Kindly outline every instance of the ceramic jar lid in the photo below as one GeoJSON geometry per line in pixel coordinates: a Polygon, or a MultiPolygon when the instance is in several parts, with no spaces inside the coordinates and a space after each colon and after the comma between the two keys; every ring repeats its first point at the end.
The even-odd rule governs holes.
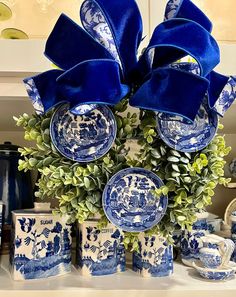
{"type": "Polygon", "coordinates": [[[20,155],[20,152],[19,154],[18,150],[20,147],[16,145],[13,145],[10,141],[6,141],[2,144],[0,144],[0,155],[20,155]]]}

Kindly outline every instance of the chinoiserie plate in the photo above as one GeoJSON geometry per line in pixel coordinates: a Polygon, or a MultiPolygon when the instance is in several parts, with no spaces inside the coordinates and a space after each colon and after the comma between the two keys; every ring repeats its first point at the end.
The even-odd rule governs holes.
{"type": "Polygon", "coordinates": [[[125,231],[132,232],[141,232],[149,229],[158,224],[164,215],[165,214],[168,202],[168,197],[163,195],[159,198],[154,196],[153,191],[154,190],[164,185],[161,179],[157,175],[150,171],[140,168],[129,168],[120,171],[113,176],[109,181],[106,186],[103,193],[103,208],[108,219],[116,226],[125,231]]]}
{"type": "Polygon", "coordinates": [[[170,147],[176,150],[189,153],[198,151],[204,148],[211,142],[215,135],[217,131],[218,123],[218,117],[216,113],[208,108],[206,104],[202,104],[196,117],[193,123],[190,122],[180,116],[163,113],[157,114],[157,128],[160,136],[163,141],[170,147]]]}
{"type": "Polygon", "coordinates": [[[225,211],[224,218],[225,225],[226,224],[230,226],[231,222],[230,219],[230,215],[231,217],[232,212],[236,211],[236,198],[234,198],[228,205],[225,211]]]}
{"type": "Polygon", "coordinates": [[[67,158],[77,162],[90,162],[102,157],[109,151],[113,144],[116,137],[117,127],[115,118],[111,110],[107,106],[103,105],[98,106],[97,108],[85,115],[75,115],[70,112],[69,108],[69,104],[63,104],[56,110],[52,117],[50,127],[50,132],[53,144],[62,155],[67,158]]]}
{"type": "Polygon", "coordinates": [[[201,262],[202,261],[197,261],[193,263],[193,267],[197,270],[202,277],[213,281],[222,281],[230,279],[233,279],[235,276],[235,268],[230,266],[230,264],[226,267],[224,267],[216,269],[205,268],[201,262]]]}

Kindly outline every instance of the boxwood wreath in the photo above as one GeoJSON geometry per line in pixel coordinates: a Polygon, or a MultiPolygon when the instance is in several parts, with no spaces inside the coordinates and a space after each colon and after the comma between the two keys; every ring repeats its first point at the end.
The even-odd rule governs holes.
{"type": "MultiPolygon", "coordinates": [[[[141,110],[139,114],[135,112],[127,112],[128,104],[128,97],[112,109],[116,119],[118,131],[115,143],[108,153],[102,158],[87,164],[78,164],[61,156],[52,143],[50,135],[50,121],[53,111],[41,116],[35,114],[31,116],[24,114],[18,118],[14,117],[17,125],[23,127],[25,131],[25,140],[33,141],[34,146],[21,148],[19,150],[23,158],[19,162],[19,170],[39,170],[40,177],[37,183],[38,190],[34,195],[41,199],[58,199],[58,207],[54,212],[70,215],[70,224],[78,220],[81,224],[86,220],[100,214],[99,228],[104,226],[108,223],[101,204],[103,189],[110,178],[119,170],[129,167],[140,167],[148,169],[157,174],[166,185],[154,192],[158,200],[161,194],[168,194],[169,200],[167,211],[161,222],[152,229],[147,231],[147,235],[162,234],[172,243],[172,232],[177,229],[191,229],[192,224],[196,221],[196,213],[205,209],[205,207],[211,204],[215,189],[218,184],[224,185],[231,180],[224,178],[225,156],[229,153],[231,148],[226,146],[224,136],[216,135],[212,142],[204,150],[194,153],[183,153],[169,148],[159,137],[156,128],[155,112],[141,110]],[[132,156],[129,144],[129,140],[136,140],[140,148],[136,154],[132,156]]],[[[139,234],[126,232],[124,242],[127,249],[130,245],[134,251],[138,246],[137,239],[139,234]]],[[[219,129],[224,128],[219,124],[219,129]]]]}

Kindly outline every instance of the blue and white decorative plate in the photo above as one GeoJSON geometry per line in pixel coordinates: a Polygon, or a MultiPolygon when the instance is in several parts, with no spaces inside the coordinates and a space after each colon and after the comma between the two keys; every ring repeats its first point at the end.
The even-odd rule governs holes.
{"type": "Polygon", "coordinates": [[[199,261],[195,261],[194,263],[193,261],[193,266],[203,278],[208,279],[214,281],[224,281],[229,279],[233,279],[235,276],[235,266],[231,264],[233,262],[228,262],[230,263],[226,266],[222,268],[216,269],[212,269],[204,267],[202,263],[199,261]]]}
{"type": "Polygon", "coordinates": [[[69,108],[69,104],[64,104],[59,107],[52,116],[50,130],[52,141],[59,152],[65,157],[77,162],[90,162],[102,157],[110,150],[116,137],[117,127],[115,118],[111,110],[107,106],[103,105],[99,106],[95,109],[85,115],[75,115],[70,112],[69,108]]]}
{"type": "Polygon", "coordinates": [[[206,104],[202,104],[196,117],[193,123],[186,120],[180,116],[162,113],[157,114],[157,126],[158,132],[162,140],[170,147],[176,150],[184,152],[195,152],[203,149],[211,142],[215,135],[217,131],[218,123],[218,117],[215,111],[209,109],[206,104]]]}
{"type": "Polygon", "coordinates": [[[152,191],[164,185],[161,179],[157,175],[150,171],[140,168],[130,168],[119,171],[109,181],[106,186],[103,193],[103,208],[108,219],[116,226],[125,231],[132,232],[141,232],[151,228],[160,222],[166,211],[168,201],[168,197],[163,195],[159,198],[157,198],[153,195],[152,191]]]}

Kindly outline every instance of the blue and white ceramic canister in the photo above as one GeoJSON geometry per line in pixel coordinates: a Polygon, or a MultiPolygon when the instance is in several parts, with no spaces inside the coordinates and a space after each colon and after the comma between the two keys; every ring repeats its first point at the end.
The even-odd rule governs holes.
{"type": "Polygon", "coordinates": [[[133,270],[141,274],[142,277],[162,277],[171,275],[173,272],[173,246],[168,244],[166,238],[159,236],[146,236],[143,232],[139,236],[139,248],[138,252],[133,252],[133,270]]]}
{"type": "Polygon", "coordinates": [[[182,261],[185,265],[190,266],[192,266],[194,260],[199,260],[199,249],[203,247],[203,243],[201,239],[201,238],[209,233],[208,228],[207,221],[208,213],[206,212],[201,212],[203,213],[198,213],[196,214],[197,218],[197,221],[193,224],[192,231],[184,230],[183,233],[181,241],[181,255],[182,261]]]}
{"type": "Polygon", "coordinates": [[[78,225],[77,240],[77,255],[76,257],[77,265],[82,275],[89,276],[98,276],[112,274],[119,272],[125,271],[126,265],[125,254],[125,250],[123,242],[123,232],[119,229],[113,225],[109,223],[105,228],[100,229],[97,227],[98,221],[96,220],[88,220],[83,223],[78,225]]]}
{"type": "Polygon", "coordinates": [[[47,278],[49,277],[62,275],[71,271],[71,226],[66,223],[67,218],[52,214],[49,203],[35,203],[35,209],[19,210],[12,212],[12,236],[10,256],[10,262],[12,275],[14,280],[23,280],[47,278]]]}

